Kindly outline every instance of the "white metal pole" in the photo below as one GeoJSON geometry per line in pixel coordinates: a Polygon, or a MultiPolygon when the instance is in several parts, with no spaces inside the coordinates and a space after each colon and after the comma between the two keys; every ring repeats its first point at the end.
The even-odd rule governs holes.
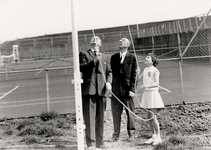
{"type": "Polygon", "coordinates": [[[47,112],[50,112],[50,102],[49,89],[49,78],[48,71],[46,68],[45,72],[46,70],[46,87],[47,101],[47,112]]]}
{"type": "Polygon", "coordinates": [[[74,9],[74,0],[71,0],[72,19],[72,35],[73,53],[74,71],[74,81],[75,99],[76,115],[77,133],[77,142],[78,150],[84,150],[84,136],[83,129],[84,131],[83,119],[82,106],[81,89],[81,85],[82,81],[79,66],[79,57],[78,40],[78,35],[76,23],[76,19],[74,9]]]}

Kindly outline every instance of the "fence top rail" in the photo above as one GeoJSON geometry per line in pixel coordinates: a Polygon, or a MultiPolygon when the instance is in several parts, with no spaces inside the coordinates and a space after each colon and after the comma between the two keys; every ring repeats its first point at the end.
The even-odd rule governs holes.
{"type": "MultiPolygon", "coordinates": [[[[44,71],[55,70],[70,69],[72,69],[75,67],[73,66],[68,66],[64,67],[57,67],[51,68],[45,67],[47,68],[33,69],[25,69],[21,70],[20,68],[20,70],[10,71],[4,72],[6,71],[1,71],[0,74],[11,73],[18,73],[31,72],[40,71],[40,72],[44,71]]],[[[158,59],[158,61],[170,61],[181,60],[194,59],[207,58],[211,58],[211,55],[206,55],[208,56],[200,56],[186,57],[182,57],[182,58],[178,56],[179,57],[170,58],[162,59],[158,59]]],[[[140,60],[142,61],[138,61],[138,63],[144,63],[144,60],[140,60]]]]}
{"type": "Polygon", "coordinates": [[[22,70],[10,71],[5,72],[4,70],[4,72],[0,72],[0,74],[11,73],[17,73],[30,72],[41,71],[39,72],[43,71],[56,70],[68,69],[72,69],[75,67],[73,66],[70,66],[66,67],[61,67],[49,68],[35,69],[22,70]]]}
{"type": "MultiPolygon", "coordinates": [[[[173,58],[159,59],[156,60],[161,61],[170,61],[181,60],[194,59],[207,58],[211,58],[211,55],[206,55],[208,56],[200,56],[188,57],[184,57],[180,58],[182,57],[173,58]]],[[[144,60],[140,60],[142,61],[138,61],[138,63],[144,63],[144,60]]]]}

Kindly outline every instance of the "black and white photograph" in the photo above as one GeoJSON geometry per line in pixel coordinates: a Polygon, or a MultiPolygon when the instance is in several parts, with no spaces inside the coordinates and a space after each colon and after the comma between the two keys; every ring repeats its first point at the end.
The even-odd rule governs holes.
{"type": "Polygon", "coordinates": [[[211,0],[150,0],[146,1],[142,0],[0,0],[0,150],[99,150],[103,149],[112,150],[211,150],[211,0]]]}

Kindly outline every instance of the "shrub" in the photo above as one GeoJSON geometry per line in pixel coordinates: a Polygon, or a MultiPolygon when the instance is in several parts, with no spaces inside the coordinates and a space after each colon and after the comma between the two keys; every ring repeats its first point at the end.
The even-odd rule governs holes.
{"type": "Polygon", "coordinates": [[[69,129],[73,128],[73,124],[69,121],[66,119],[59,119],[61,120],[57,120],[57,122],[56,127],[59,128],[65,129],[69,129]]]}
{"type": "Polygon", "coordinates": [[[168,142],[173,145],[184,145],[186,142],[184,138],[176,136],[173,136],[169,138],[168,142]]]}
{"type": "Polygon", "coordinates": [[[46,125],[42,126],[41,125],[37,131],[37,135],[43,135],[47,137],[55,136],[59,136],[63,135],[61,132],[54,127],[46,125]]]}
{"type": "Polygon", "coordinates": [[[58,113],[52,111],[50,112],[43,112],[40,116],[41,120],[43,121],[47,121],[58,117],[59,116],[58,113]]]}
{"type": "Polygon", "coordinates": [[[164,143],[159,144],[154,147],[154,150],[170,150],[168,148],[168,144],[166,142],[162,142],[164,143]]]}
{"type": "Polygon", "coordinates": [[[33,136],[29,136],[25,137],[22,141],[23,143],[24,141],[27,145],[39,143],[39,141],[37,137],[33,136]]]}
{"type": "Polygon", "coordinates": [[[19,134],[17,135],[22,136],[30,135],[45,136],[45,137],[58,136],[63,135],[61,131],[58,130],[54,127],[47,125],[38,125],[36,126],[29,126],[21,130],[19,134]]]}
{"type": "Polygon", "coordinates": [[[27,126],[28,126],[32,124],[34,125],[34,122],[26,121],[28,120],[24,120],[20,122],[19,121],[17,128],[16,129],[20,131],[21,130],[27,126]]]}
{"type": "Polygon", "coordinates": [[[26,127],[19,132],[18,136],[22,136],[31,135],[35,135],[37,131],[36,127],[34,126],[30,126],[26,127]]]}
{"type": "Polygon", "coordinates": [[[179,134],[177,133],[181,130],[179,126],[175,126],[171,128],[167,131],[166,135],[172,135],[179,134]]]}
{"type": "Polygon", "coordinates": [[[8,129],[4,131],[4,134],[7,135],[11,135],[15,132],[11,129],[8,129]]]}

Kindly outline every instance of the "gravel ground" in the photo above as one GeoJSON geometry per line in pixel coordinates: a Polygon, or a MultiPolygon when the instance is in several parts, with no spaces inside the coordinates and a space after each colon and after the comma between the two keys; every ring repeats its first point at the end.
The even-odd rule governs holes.
{"type": "MultiPolygon", "coordinates": [[[[175,137],[179,137],[179,139],[183,139],[178,145],[178,142],[165,150],[211,150],[211,132],[210,127],[211,117],[210,104],[207,105],[195,106],[183,106],[175,108],[168,108],[168,110],[161,111],[158,117],[161,127],[161,136],[164,145],[169,145],[169,140],[172,136],[175,137]]],[[[60,150],[77,150],[77,139],[76,130],[73,128],[66,130],[62,136],[44,137],[40,137],[40,142],[32,144],[27,144],[23,141],[23,137],[17,136],[17,130],[11,135],[5,135],[4,128],[8,126],[8,124],[12,124],[16,121],[13,120],[9,121],[0,121],[0,150],[60,150]]],[[[106,121],[105,122],[104,139],[105,143],[109,150],[164,150],[166,149],[150,145],[144,145],[144,143],[151,135],[147,122],[137,119],[136,120],[136,132],[134,137],[132,140],[128,140],[128,137],[126,129],[126,115],[124,110],[122,116],[121,131],[120,140],[116,142],[111,142],[110,140],[112,136],[113,130],[113,124],[112,120],[111,111],[106,111],[105,117],[106,121]]],[[[75,124],[75,114],[69,114],[61,119],[69,118],[68,121],[73,120],[72,125],[73,127],[75,124]]],[[[140,117],[145,117],[145,113],[144,111],[136,108],[136,114],[140,117]]],[[[98,149],[94,147],[93,150],[98,149]]]]}

